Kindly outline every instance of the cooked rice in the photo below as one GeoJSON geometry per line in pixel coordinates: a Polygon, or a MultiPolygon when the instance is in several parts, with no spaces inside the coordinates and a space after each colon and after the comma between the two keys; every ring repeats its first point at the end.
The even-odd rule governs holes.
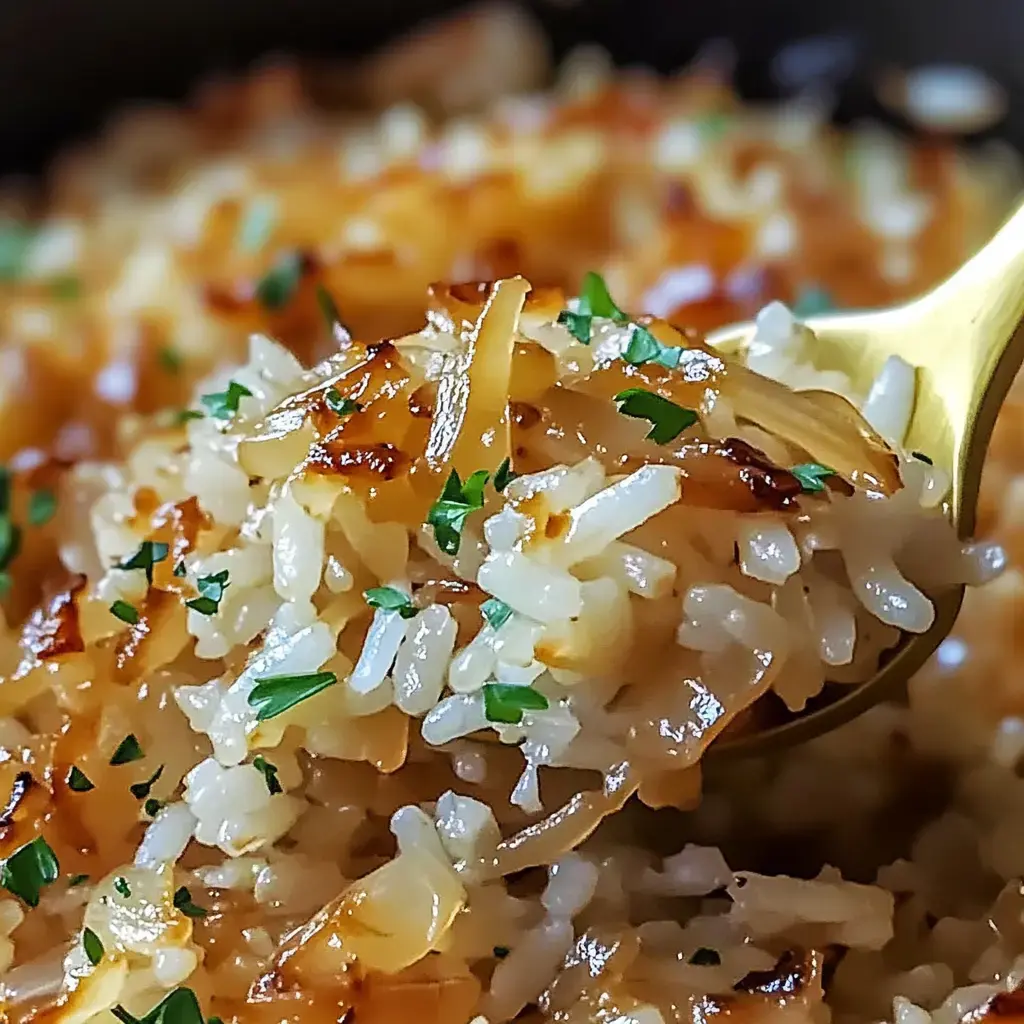
{"type": "MultiPolygon", "coordinates": [[[[914,367],[890,360],[867,392],[815,365],[815,340],[801,320],[815,305],[877,305],[914,293],[956,265],[996,222],[1016,181],[1015,167],[930,144],[917,150],[873,126],[838,136],[805,104],[749,111],[706,68],[662,84],[641,75],[610,80],[606,61],[590,52],[569,62],[555,91],[534,94],[543,77],[542,43],[522,16],[490,7],[342,77],[348,94],[361,91],[380,111],[343,117],[308,104],[288,69],[208,91],[191,112],[148,111],[113,128],[101,146],[58,163],[45,216],[32,229],[8,222],[6,242],[21,255],[0,292],[5,337],[2,442],[11,485],[0,523],[21,525],[20,551],[8,549],[9,591],[0,641],[1,784],[8,790],[0,881],[0,982],[7,1021],[107,1022],[179,1000],[160,1020],[202,1024],[191,1000],[224,1021],[669,1023],[746,1012],[822,1023],[966,1024],[1019,1011],[1024,975],[1023,750],[1012,646],[1023,576],[1007,567],[1003,546],[960,542],[941,515],[949,469],[902,450],[915,396],[914,367]],[[970,594],[954,634],[910,685],[909,702],[880,706],[842,730],[772,759],[701,763],[703,754],[723,734],[801,712],[825,687],[868,679],[902,632],[924,632],[943,588],[967,583],[970,594]],[[664,444],[647,436],[655,420],[628,416],[620,391],[638,386],[692,415],[664,444]],[[758,323],[744,362],[706,349],[699,332],[736,318],[758,323]],[[595,309],[582,344],[574,317],[587,316],[584,270],[602,267],[612,295],[639,320],[595,309]],[[455,468],[457,551],[431,511],[455,468]],[[274,677],[301,677],[312,689],[273,716],[274,677]],[[675,367],[626,360],[640,336],[675,367]],[[24,862],[48,843],[58,877],[24,862]]],[[[1012,565],[1020,554],[1018,403],[1010,398],[994,440],[980,522],[1004,546],[1012,565]]]]}

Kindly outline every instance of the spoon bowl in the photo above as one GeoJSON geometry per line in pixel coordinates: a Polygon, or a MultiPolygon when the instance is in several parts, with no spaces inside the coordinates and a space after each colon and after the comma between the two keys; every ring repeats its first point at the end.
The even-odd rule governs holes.
{"type": "MultiPolygon", "coordinates": [[[[892,309],[811,317],[805,322],[815,336],[812,354],[817,369],[843,371],[860,394],[866,394],[889,357],[899,357],[915,368],[916,384],[914,406],[905,438],[905,450],[922,452],[949,474],[952,483],[943,508],[963,539],[972,536],[984,459],[996,417],[1024,357],[1024,207],[1023,203],[989,242],[946,281],[922,297],[892,309]]],[[[854,687],[840,689],[837,699],[782,724],[735,738],[723,737],[712,747],[711,756],[761,753],[807,740],[845,723],[879,701],[899,696],[911,675],[921,667],[952,629],[963,599],[963,586],[930,595],[935,608],[934,622],[924,634],[904,634],[899,644],[887,653],[873,679],[854,687]]],[[[727,353],[742,354],[754,335],[753,323],[725,327],[709,336],[709,344],[727,353]]]]}

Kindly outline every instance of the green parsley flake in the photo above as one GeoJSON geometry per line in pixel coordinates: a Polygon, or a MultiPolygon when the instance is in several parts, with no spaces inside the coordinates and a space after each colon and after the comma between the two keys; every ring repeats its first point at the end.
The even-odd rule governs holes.
{"type": "Polygon", "coordinates": [[[6,596],[9,592],[12,585],[12,581],[9,573],[0,570],[0,597],[6,596]]]}
{"type": "Polygon", "coordinates": [[[143,758],[144,754],[138,740],[134,734],[128,734],[119,744],[109,762],[110,766],[119,766],[130,763],[143,758]]]}
{"type": "Polygon", "coordinates": [[[666,444],[678,437],[683,431],[698,421],[698,414],[693,410],[685,408],[655,393],[642,388],[629,388],[614,396],[614,402],[619,403],[619,411],[626,416],[648,420],[651,424],[651,428],[646,437],[658,444],[666,444]]]}
{"type": "Polygon", "coordinates": [[[161,366],[166,372],[173,374],[179,372],[182,366],[182,356],[174,349],[168,346],[160,349],[158,355],[158,359],[161,366]]]}
{"type": "Polygon", "coordinates": [[[58,860],[53,850],[42,836],[37,837],[0,863],[0,885],[31,907],[38,906],[41,891],[44,886],[57,881],[60,872],[58,860]]]}
{"type": "Polygon", "coordinates": [[[195,904],[187,887],[181,886],[175,893],[173,897],[173,906],[186,916],[190,918],[202,918],[208,915],[208,910],[195,904]]]}
{"type": "Polygon", "coordinates": [[[816,463],[807,463],[793,466],[791,472],[799,481],[803,490],[808,493],[818,493],[825,490],[824,478],[835,475],[835,469],[816,463]]]}
{"type": "Polygon", "coordinates": [[[497,598],[489,598],[481,604],[480,609],[482,614],[492,629],[497,630],[508,620],[512,613],[511,607],[497,598]]]}
{"type": "Polygon", "coordinates": [[[475,471],[463,485],[457,472],[454,468],[448,477],[440,498],[430,509],[426,522],[434,528],[434,538],[441,550],[452,557],[458,553],[461,540],[461,533],[469,513],[483,508],[484,503],[483,496],[484,487],[490,475],[486,470],[475,471]]]}
{"type": "Polygon", "coordinates": [[[510,951],[509,947],[503,946],[493,946],[493,955],[498,959],[503,959],[508,956],[510,951]]]}
{"type": "Polygon", "coordinates": [[[934,464],[933,460],[925,454],[914,450],[911,454],[913,458],[926,464],[926,465],[933,466],[934,464]]]}
{"type": "Polygon", "coordinates": [[[181,426],[189,421],[204,418],[204,414],[198,410],[184,409],[177,412],[174,416],[173,425],[181,426]]]}
{"type": "Polygon", "coordinates": [[[164,769],[164,765],[160,765],[150,778],[142,782],[131,784],[130,789],[133,796],[140,800],[149,796],[152,786],[160,777],[164,769]]]}
{"type": "Polygon", "coordinates": [[[20,278],[24,271],[24,265],[33,237],[31,229],[22,223],[9,218],[0,219],[0,281],[11,281],[20,278]]]}
{"type": "Polygon", "coordinates": [[[113,887],[118,894],[127,899],[131,897],[131,890],[127,879],[123,876],[117,876],[113,883],[113,887]]]}
{"type": "Polygon", "coordinates": [[[653,362],[674,370],[678,366],[683,352],[683,348],[665,346],[647,329],[639,325],[634,325],[630,339],[622,357],[625,361],[637,366],[653,362]]]}
{"type": "Polygon", "coordinates": [[[21,538],[21,529],[4,513],[0,518],[0,571],[7,569],[20,550],[21,538]]]}
{"type": "Polygon", "coordinates": [[[326,322],[334,337],[339,340],[347,340],[351,338],[351,333],[342,321],[336,304],[333,297],[324,285],[318,284],[316,288],[316,300],[326,322]]]}
{"type": "Polygon", "coordinates": [[[217,612],[225,590],[229,585],[229,571],[225,569],[217,573],[199,578],[196,583],[200,596],[185,602],[187,607],[207,616],[211,616],[217,612]]]}
{"type": "Polygon", "coordinates": [[[175,565],[172,572],[175,577],[184,578],[187,574],[187,568],[184,559],[180,559],[175,565]]]}
{"type": "Polygon", "coordinates": [[[283,789],[277,777],[278,773],[277,766],[267,761],[264,756],[260,754],[255,756],[253,760],[253,766],[263,774],[269,793],[274,795],[283,793],[283,789]]]}
{"type": "Polygon", "coordinates": [[[549,703],[546,697],[538,691],[529,686],[513,684],[489,683],[483,686],[485,713],[487,720],[494,723],[517,725],[521,723],[524,711],[536,711],[548,709],[549,703]]]}
{"type": "Polygon", "coordinates": [[[593,316],[612,319],[618,322],[625,322],[628,316],[613,302],[604,279],[596,272],[588,272],[584,278],[575,311],[566,309],[559,314],[557,322],[565,326],[575,338],[584,344],[590,344],[593,316]]]}
{"type": "Polygon", "coordinates": [[[150,798],[145,801],[143,808],[144,812],[147,816],[155,818],[164,805],[163,803],[155,798],[150,798]]]}
{"type": "Polygon", "coordinates": [[[262,721],[268,720],[279,715],[337,682],[336,673],[325,671],[298,675],[281,675],[265,677],[257,680],[248,697],[248,704],[257,710],[257,720],[262,721]]]}
{"type": "Polygon", "coordinates": [[[239,230],[238,239],[239,248],[249,253],[258,251],[265,245],[273,231],[277,218],[277,202],[272,196],[259,196],[249,202],[239,230]]]}
{"type": "Polygon", "coordinates": [[[342,398],[337,389],[332,387],[325,392],[324,398],[327,408],[331,411],[340,416],[346,416],[354,413],[363,411],[363,407],[355,401],[349,398],[342,398]]]}
{"type": "Polygon", "coordinates": [[[32,493],[29,501],[28,512],[28,518],[31,525],[36,526],[41,526],[47,523],[55,514],[57,507],[57,497],[51,490],[41,489],[32,493]]]}
{"type": "Polygon", "coordinates": [[[0,465],[0,516],[6,516],[10,510],[11,475],[7,467],[0,465]]]}
{"type": "Polygon", "coordinates": [[[115,617],[124,622],[131,625],[136,625],[140,620],[140,615],[136,608],[127,602],[119,599],[113,602],[109,610],[115,617]]]}
{"type": "Polygon", "coordinates": [[[94,783],[76,766],[72,766],[66,780],[69,789],[74,792],[81,793],[88,792],[95,788],[94,783]]]}
{"type": "Polygon", "coordinates": [[[234,414],[238,412],[240,401],[243,397],[251,397],[252,393],[248,388],[234,381],[230,381],[225,391],[203,395],[199,398],[201,403],[213,418],[224,421],[231,419],[234,414]]]}
{"type": "Polygon", "coordinates": [[[410,596],[395,587],[384,586],[370,589],[364,592],[364,598],[369,606],[387,611],[395,611],[404,619],[413,618],[419,610],[412,604],[410,596]]]}
{"type": "Polygon", "coordinates": [[[172,991],[159,1003],[141,1018],[137,1018],[119,1004],[111,1008],[109,1012],[123,1024],[204,1024],[204,1019],[198,999],[192,990],[182,987],[172,991]]]}
{"type": "Polygon", "coordinates": [[[49,290],[53,298],[59,301],[72,301],[78,299],[81,293],[81,280],[73,275],[65,274],[52,278],[49,283],[49,290]]]}
{"type": "Polygon", "coordinates": [[[152,584],[153,576],[153,568],[155,564],[166,559],[170,548],[166,543],[147,541],[142,542],[137,552],[126,560],[115,567],[124,570],[134,570],[141,569],[145,571],[147,582],[152,584]]]}
{"type": "Polygon", "coordinates": [[[588,314],[579,313],[567,309],[561,311],[557,318],[557,323],[566,327],[572,336],[583,344],[589,344],[591,332],[592,317],[588,314]]]}
{"type": "Polygon", "coordinates": [[[255,295],[264,308],[270,311],[279,311],[288,305],[294,296],[301,281],[305,262],[299,253],[289,252],[279,256],[272,267],[257,284],[255,295]]]}
{"type": "Polygon", "coordinates": [[[504,492],[505,488],[520,475],[511,470],[511,461],[509,457],[506,457],[499,466],[494,475],[493,483],[496,491],[500,493],[504,492]]]}
{"type": "Polygon", "coordinates": [[[89,880],[90,876],[85,873],[78,873],[70,876],[68,883],[69,888],[75,888],[85,883],[89,880]]]}
{"type": "Polygon", "coordinates": [[[94,966],[100,963],[104,956],[104,948],[102,942],[96,933],[91,929],[87,927],[83,929],[82,944],[85,953],[90,963],[94,966]]]}
{"type": "Polygon", "coordinates": [[[833,311],[836,307],[833,299],[829,292],[818,286],[811,285],[801,290],[792,308],[793,315],[798,319],[805,319],[809,317],[819,315],[833,311]]]}

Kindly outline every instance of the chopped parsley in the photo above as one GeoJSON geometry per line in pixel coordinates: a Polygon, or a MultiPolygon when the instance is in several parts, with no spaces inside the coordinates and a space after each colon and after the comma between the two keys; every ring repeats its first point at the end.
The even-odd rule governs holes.
{"type": "Polygon", "coordinates": [[[111,1008],[109,1012],[123,1024],[204,1024],[203,1014],[198,1000],[194,992],[188,988],[181,987],[173,990],[165,998],[142,1017],[137,1018],[119,1004],[111,1008]]]}
{"type": "Polygon", "coordinates": [[[230,420],[234,414],[238,412],[240,400],[244,397],[251,397],[252,393],[248,388],[234,381],[230,381],[225,391],[207,394],[200,397],[200,401],[212,417],[219,420],[230,420]]]}
{"type": "Polygon", "coordinates": [[[0,571],[6,570],[20,550],[21,536],[20,529],[10,518],[6,512],[0,514],[0,571]]]}
{"type": "Polygon", "coordinates": [[[81,282],[79,278],[70,274],[62,274],[51,279],[49,283],[49,290],[53,298],[59,301],[72,301],[80,297],[81,291],[81,282]]]}
{"type": "Polygon", "coordinates": [[[243,251],[255,252],[262,248],[268,240],[273,230],[277,217],[277,204],[272,196],[259,196],[250,201],[239,229],[238,245],[243,251]]]}
{"type": "Polygon", "coordinates": [[[387,586],[372,588],[364,592],[364,598],[369,606],[387,611],[395,611],[404,619],[413,618],[417,613],[418,609],[413,605],[409,596],[399,589],[387,586]]]}
{"type": "Polygon", "coordinates": [[[205,908],[200,907],[193,902],[189,889],[183,886],[174,892],[173,901],[174,907],[186,916],[192,918],[201,918],[207,916],[208,912],[205,908]]]}
{"type": "Polygon", "coordinates": [[[510,951],[509,947],[503,946],[493,946],[493,955],[498,959],[503,959],[508,956],[510,951]]]}
{"type": "Polygon", "coordinates": [[[165,765],[160,765],[150,778],[142,782],[131,784],[130,789],[133,796],[140,800],[149,796],[152,787],[162,774],[165,765]]]}
{"type": "Polygon", "coordinates": [[[316,299],[319,307],[333,335],[337,338],[340,333],[346,338],[350,337],[350,333],[341,319],[338,309],[333,297],[324,285],[318,284],[316,288],[316,299]]]}
{"type": "Polygon", "coordinates": [[[510,606],[496,598],[489,598],[481,604],[480,609],[483,616],[491,627],[495,630],[499,629],[511,616],[512,610],[510,606]]]}
{"type": "Polygon", "coordinates": [[[683,351],[681,347],[664,346],[647,328],[634,324],[634,328],[622,357],[625,361],[638,366],[654,362],[671,369],[678,367],[683,351]]]}
{"type": "Polygon", "coordinates": [[[792,467],[791,472],[798,480],[803,491],[809,493],[818,493],[825,490],[824,478],[835,475],[835,470],[823,464],[813,463],[800,464],[792,467]]]}
{"type": "Polygon", "coordinates": [[[517,725],[521,723],[524,711],[548,710],[549,703],[546,697],[538,691],[529,686],[513,684],[489,683],[483,686],[485,713],[488,722],[517,725]]]}
{"type": "Polygon", "coordinates": [[[694,410],[683,407],[655,393],[642,388],[629,388],[614,396],[614,401],[619,403],[619,411],[626,416],[648,420],[651,424],[651,428],[646,437],[658,444],[666,444],[673,440],[687,428],[697,422],[698,416],[694,410]]]}
{"type": "Polygon", "coordinates": [[[180,578],[184,578],[187,574],[187,570],[184,559],[182,557],[175,565],[172,571],[174,576],[180,578]]]}
{"type": "Polygon", "coordinates": [[[136,608],[127,602],[119,599],[113,602],[109,609],[114,616],[125,623],[132,625],[136,625],[140,620],[140,615],[136,608]]]}
{"type": "Polygon", "coordinates": [[[69,888],[74,888],[83,884],[89,880],[90,876],[86,873],[78,873],[70,876],[68,883],[69,888]]]}
{"type": "Polygon", "coordinates": [[[0,220],[0,281],[11,281],[20,278],[24,271],[24,264],[33,236],[32,232],[24,223],[8,218],[0,220]]]}
{"type": "Polygon", "coordinates": [[[688,962],[692,965],[701,966],[718,966],[721,962],[721,958],[718,952],[708,947],[700,947],[693,953],[688,962]]]}
{"type": "Polygon", "coordinates": [[[793,314],[798,320],[832,311],[836,308],[833,298],[828,291],[819,286],[813,285],[801,290],[792,308],[793,314]]]}
{"type": "Polygon", "coordinates": [[[143,808],[144,812],[147,816],[155,818],[164,805],[162,801],[151,797],[145,801],[143,808]]]}
{"type": "Polygon", "coordinates": [[[344,416],[363,411],[363,407],[357,402],[349,398],[342,398],[337,389],[332,387],[327,390],[324,397],[327,408],[339,416],[344,416]]]}
{"type": "Polygon", "coordinates": [[[182,357],[176,350],[168,346],[161,348],[158,354],[158,359],[161,366],[166,372],[173,374],[177,373],[181,370],[182,364],[182,357]]]}
{"type": "Polygon", "coordinates": [[[66,780],[69,789],[74,792],[81,793],[87,792],[95,788],[94,783],[76,766],[72,766],[66,780]]]}
{"type": "Polygon", "coordinates": [[[42,526],[50,520],[56,512],[57,504],[56,495],[50,489],[40,489],[33,492],[30,498],[28,508],[28,518],[31,525],[36,526],[42,526]]]}
{"type": "Polygon", "coordinates": [[[461,533],[468,515],[472,512],[483,508],[484,502],[483,495],[484,487],[490,475],[486,470],[474,471],[463,485],[455,468],[450,474],[439,499],[431,508],[425,521],[434,528],[434,538],[441,550],[451,556],[457,554],[461,540],[461,533]]]}
{"type": "Polygon", "coordinates": [[[124,570],[132,570],[141,569],[145,571],[147,582],[151,584],[153,579],[153,568],[155,564],[166,559],[170,548],[166,543],[147,541],[142,542],[137,552],[127,560],[115,567],[124,570]]]}
{"type": "Polygon", "coordinates": [[[263,755],[259,754],[254,757],[253,762],[254,768],[263,774],[269,793],[274,795],[283,793],[283,789],[277,777],[278,773],[277,766],[267,761],[263,755]]]}
{"type": "Polygon", "coordinates": [[[104,958],[104,948],[102,942],[96,933],[92,929],[85,927],[83,931],[82,940],[82,945],[87,958],[94,967],[104,958]]]}
{"type": "Polygon", "coordinates": [[[130,898],[131,894],[131,890],[127,879],[123,876],[117,876],[113,883],[113,887],[116,892],[124,898],[130,898]]]}
{"type": "Polygon", "coordinates": [[[493,483],[496,491],[502,493],[508,485],[520,475],[511,470],[511,461],[509,457],[506,457],[499,466],[494,475],[493,483]]]}
{"type": "Polygon", "coordinates": [[[197,588],[200,596],[185,602],[186,607],[194,610],[203,615],[210,616],[217,612],[225,590],[229,585],[229,571],[225,569],[217,573],[199,578],[197,582],[197,588]]]}
{"type": "Polygon", "coordinates": [[[565,326],[575,338],[585,345],[591,341],[592,321],[594,316],[612,319],[618,322],[624,322],[628,319],[626,315],[613,301],[603,278],[595,272],[589,272],[585,275],[575,311],[565,309],[558,315],[557,322],[565,326]]]}
{"type": "Polygon", "coordinates": [[[59,878],[59,862],[53,850],[42,836],[38,836],[3,861],[0,867],[0,885],[31,907],[38,905],[42,888],[46,885],[51,884],[59,878]]]}
{"type": "Polygon", "coordinates": [[[181,426],[191,420],[200,419],[204,418],[204,414],[198,410],[188,409],[183,409],[174,414],[173,425],[181,426]]]}
{"type": "Polygon", "coordinates": [[[335,673],[326,671],[297,675],[281,675],[265,677],[257,680],[248,697],[248,704],[257,710],[257,720],[262,721],[268,720],[279,715],[337,682],[335,673]]]}
{"type": "Polygon", "coordinates": [[[119,766],[130,763],[143,758],[144,754],[138,740],[134,734],[128,734],[119,744],[109,762],[110,766],[119,766]]]}
{"type": "Polygon", "coordinates": [[[926,464],[926,465],[933,466],[934,464],[933,460],[925,454],[914,450],[911,454],[913,458],[926,464]]]}
{"type": "Polygon", "coordinates": [[[279,256],[272,267],[257,284],[255,292],[256,297],[263,307],[270,311],[279,311],[288,305],[296,293],[303,274],[304,261],[300,254],[292,251],[279,256]]]}

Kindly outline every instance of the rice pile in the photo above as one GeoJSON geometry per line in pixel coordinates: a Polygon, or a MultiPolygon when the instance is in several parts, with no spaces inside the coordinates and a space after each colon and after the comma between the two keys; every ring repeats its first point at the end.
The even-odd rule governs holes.
{"type": "MultiPolygon", "coordinates": [[[[664,1024],[740,1014],[946,1024],[1020,1012],[1024,935],[1018,767],[1024,736],[1011,651],[1021,575],[1016,571],[1017,405],[1011,398],[994,440],[981,523],[1000,543],[960,543],[941,515],[947,470],[901,445],[914,404],[914,368],[892,360],[867,393],[814,366],[814,340],[798,315],[832,302],[886,302],[953,266],[999,214],[1001,163],[971,164],[951,150],[910,151],[871,130],[853,139],[874,149],[854,171],[854,194],[834,176],[837,145],[814,111],[729,112],[727,126],[702,121],[733,101],[705,71],[663,88],[644,78],[609,83],[591,58],[548,94],[429,130],[403,106],[369,128],[300,106],[292,81],[272,73],[188,116],[155,117],[62,173],[44,224],[23,233],[0,299],[14,381],[2,399],[9,468],[0,491],[0,562],[8,592],[0,651],[0,791],[9,793],[0,840],[0,991],[7,1020],[173,1024],[297,1021],[664,1024]],[[717,737],[800,711],[826,684],[857,684],[904,633],[928,629],[934,596],[958,582],[974,586],[956,631],[911,686],[908,706],[881,706],[841,731],[771,760],[700,764],[717,737]],[[697,329],[756,312],[758,328],[742,363],[706,348],[697,329]],[[250,122],[215,145],[209,131],[233,101],[250,103],[250,122]],[[236,233],[264,224],[258,246],[236,233]]],[[[529,26],[497,8],[390,56],[345,83],[379,102],[412,97],[454,110],[493,100],[467,64],[427,98],[438,58],[516,33],[504,88],[531,88],[542,66],[529,26]]]]}

